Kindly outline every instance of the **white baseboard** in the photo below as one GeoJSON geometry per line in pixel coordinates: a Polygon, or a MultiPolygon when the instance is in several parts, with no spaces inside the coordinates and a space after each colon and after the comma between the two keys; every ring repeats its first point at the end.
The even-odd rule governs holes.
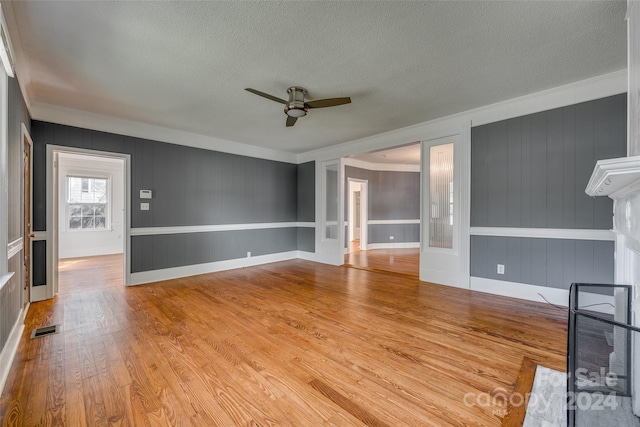
{"type": "Polygon", "coordinates": [[[420,269],[419,274],[419,280],[426,282],[440,284],[465,289],[469,289],[469,277],[465,275],[433,270],[424,269],[420,269]]]}
{"type": "Polygon", "coordinates": [[[306,260],[308,261],[319,262],[317,254],[312,252],[302,251],[298,250],[296,253],[296,257],[300,259],[306,260]]]}
{"type": "MultiPolygon", "coordinates": [[[[471,277],[471,289],[477,291],[510,297],[546,303],[551,303],[559,306],[568,307],[569,297],[569,290],[552,288],[541,286],[526,284],[475,277],[471,277]]],[[[613,307],[615,303],[613,296],[609,296],[585,293],[581,292],[579,302],[580,308],[587,308],[591,311],[595,311],[609,314],[613,314],[613,307]]]]}
{"type": "Polygon", "coordinates": [[[43,301],[49,298],[47,292],[47,286],[45,285],[42,285],[38,286],[32,286],[31,289],[30,296],[31,302],[43,301]]]}
{"type": "Polygon", "coordinates": [[[137,285],[167,280],[221,271],[252,266],[293,259],[298,257],[299,251],[286,252],[259,256],[199,264],[143,272],[131,273],[131,278],[130,285],[137,285]]]}
{"type": "Polygon", "coordinates": [[[119,254],[123,253],[123,248],[120,246],[114,246],[116,247],[94,248],[88,248],[72,249],[59,252],[59,259],[61,260],[69,258],[90,257],[106,255],[119,254]]]}
{"type": "Polygon", "coordinates": [[[416,248],[420,248],[420,242],[398,242],[394,243],[368,243],[365,250],[382,249],[403,249],[416,248]]]}
{"type": "Polygon", "coordinates": [[[7,379],[14,359],[17,352],[24,328],[24,320],[28,307],[27,305],[27,309],[22,309],[12,329],[8,339],[4,347],[0,353],[0,395],[4,391],[4,387],[7,379]]]}

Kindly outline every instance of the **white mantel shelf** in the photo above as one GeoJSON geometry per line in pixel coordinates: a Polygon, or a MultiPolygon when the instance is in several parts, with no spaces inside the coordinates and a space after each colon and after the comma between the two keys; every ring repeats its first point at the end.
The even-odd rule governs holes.
{"type": "Polygon", "coordinates": [[[603,160],[597,162],[589,182],[585,190],[586,194],[593,197],[598,196],[608,196],[615,199],[623,197],[633,191],[637,191],[640,184],[640,156],[634,156],[603,160]]]}

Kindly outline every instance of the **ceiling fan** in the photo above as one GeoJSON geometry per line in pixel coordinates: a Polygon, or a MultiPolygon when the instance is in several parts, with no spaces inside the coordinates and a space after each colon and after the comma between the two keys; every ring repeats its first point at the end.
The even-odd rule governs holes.
{"type": "Polygon", "coordinates": [[[288,101],[265,93],[251,88],[246,88],[245,90],[268,99],[281,103],[285,105],[284,111],[287,116],[286,123],[287,127],[293,126],[296,122],[298,118],[306,115],[309,109],[318,108],[322,108],[342,105],[351,103],[350,97],[332,98],[308,101],[305,102],[304,97],[307,93],[306,89],[297,86],[293,86],[286,89],[289,96],[288,101]]]}

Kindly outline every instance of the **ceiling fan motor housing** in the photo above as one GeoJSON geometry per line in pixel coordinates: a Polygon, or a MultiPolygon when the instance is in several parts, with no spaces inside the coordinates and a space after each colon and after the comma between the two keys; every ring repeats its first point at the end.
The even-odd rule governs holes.
{"type": "Polygon", "coordinates": [[[288,116],[293,117],[302,117],[306,115],[308,110],[306,106],[304,101],[304,97],[307,93],[306,89],[299,87],[294,86],[287,89],[287,93],[289,94],[289,99],[285,107],[284,111],[288,116]]]}

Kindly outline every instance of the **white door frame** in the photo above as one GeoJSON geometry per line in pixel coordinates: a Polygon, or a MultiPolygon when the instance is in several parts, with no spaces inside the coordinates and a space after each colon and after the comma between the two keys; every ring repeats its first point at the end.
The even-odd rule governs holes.
{"type": "Polygon", "coordinates": [[[470,206],[470,128],[464,128],[460,133],[422,141],[421,146],[421,234],[420,257],[420,280],[464,288],[470,288],[470,268],[469,264],[470,238],[469,230],[470,206]],[[448,143],[454,143],[454,179],[453,183],[454,203],[453,214],[454,218],[453,249],[433,248],[429,246],[430,190],[430,174],[429,161],[430,147],[448,143]]]}
{"type": "Polygon", "coordinates": [[[63,146],[47,145],[46,182],[46,201],[47,223],[46,240],[47,256],[46,299],[51,298],[58,293],[58,229],[59,225],[58,216],[58,190],[57,153],[63,153],[84,154],[99,157],[119,158],[124,160],[125,175],[124,180],[124,243],[123,247],[124,255],[124,285],[128,287],[131,282],[130,227],[131,208],[130,204],[131,190],[131,160],[129,154],[117,153],[63,146]]]}
{"type": "Polygon", "coordinates": [[[348,244],[353,240],[353,235],[354,225],[352,219],[355,207],[353,203],[354,184],[361,184],[360,195],[360,250],[367,250],[368,232],[368,180],[353,178],[347,178],[348,184],[348,205],[347,221],[349,241],[348,244]]]}
{"type": "Polygon", "coordinates": [[[344,265],[344,259],[345,237],[344,214],[344,170],[345,168],[343,159],[334,159],[325,161],[316,161],[316,216],[318,223],[316,230],[316,253],[315,260],[319,262],[334,265],[344,265]],[[327,221],[327,187],[326,170],[330,167],[337,169],[336,195],[337,221],[327,221]],[[328,226],[336,226],[336,238],[331,238],[326,236],[326,231],[328,226]]]}

